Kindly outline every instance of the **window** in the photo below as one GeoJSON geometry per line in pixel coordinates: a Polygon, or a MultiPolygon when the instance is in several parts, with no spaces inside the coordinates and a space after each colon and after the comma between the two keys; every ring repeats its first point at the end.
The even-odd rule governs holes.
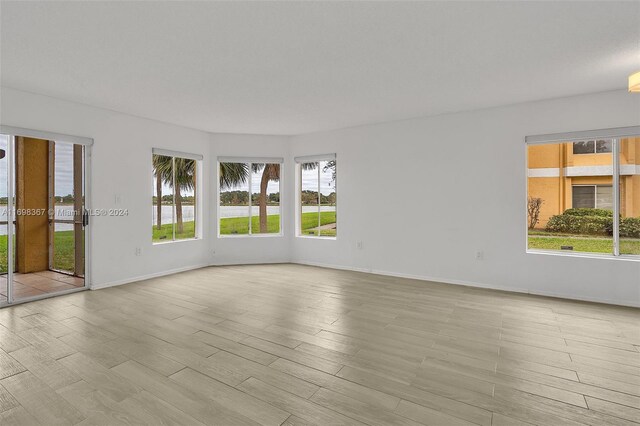
{"type": "Polygon", "coordinates": [[[613,187],[610,185],[572,185],[572,208],[584,208],[613,210],[613,187]]]}
{"type": "Polygon", "coordinates": [[[219,162],[219,183],[218,232],[219,236],[226,236],[281,235],[282,225],[280,206],[280,184],[283,158],[248,159],[227,157],[220,157],[219,162]]]}
{"type": "Polygon", "coordinates": [[[640,136],[625,136],[634,133],[640,135],[640,127],[591,132],[589,133],[625,132],[618,137],[600,138],[572,141],[569,134],[565,142],[557,142],[559,135],[527,137],[528,187],[527,221],[528,229],[528,249],[552,252],[574,252],[640,256],[640,136]],[[596,157],[576,155],[577,154],[603,154],[596,157]],[[547,137],[554,142],[545,143],[547,137]]]}
{"type": "Polygon", "coordinates": [[[299,207],[298,212],[299,236],[324,237],[337,237],[336,186],[336,159],[335,155],[320,156],[304,157],[296,158],[299,174],[299,207]]]}
{"type": "Polygon", "coordinates": [[[197,224],[197,183],[199,179],[199,166],[202,156],[157,149],[153,149],[152,163],[153,171],[153,221],[152,242],[158,243],[189,239],[194,239],[198,237],[197,224]]]}
{"type": "Polygon", "coordinates": [[[593,140],[573,142],[573,154],[583,154],[606,153],[612,153],[612,139],[601,139],[599,140],[593,140]]]}

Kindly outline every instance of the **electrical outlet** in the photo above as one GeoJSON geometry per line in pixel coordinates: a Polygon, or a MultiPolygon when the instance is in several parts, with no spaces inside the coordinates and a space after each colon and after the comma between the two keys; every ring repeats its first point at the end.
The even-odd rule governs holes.
{"type": "Polygon", "coordinates": [[[137,247],[135,250],[135,255],[137,256],[141,256],[142,254],[142,249],[141,247],[137,247]]]}
{"type": "Polygon", "coordinates": [[[476,260],[482,260],[484,259],[484,255],[483,251],[477,251],[476,256],[476,260]]]}

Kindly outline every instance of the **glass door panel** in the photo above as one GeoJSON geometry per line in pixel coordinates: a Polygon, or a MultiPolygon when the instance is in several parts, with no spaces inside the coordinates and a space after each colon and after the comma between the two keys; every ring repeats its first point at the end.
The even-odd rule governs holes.
{"type": "Polygon", "coordinates": [[[9,242],[8,233],[9,228],[8,223],[8,161],[7,154],[10,137],[7,135],[0,135],[0,305],[7,303],[8,299],[8,258],[9,260],[8,246],[9,242]]]}
{"type": "Polygon", "coordinates": [[[17,136],[15,140],[15,164],[14,168],[15,202],[15,269],[13,275],[15,301],[47,296],[84,287],[85,263],[84,231],[85,209],[85,186],[84,146],[76,144],[17,136]]]}

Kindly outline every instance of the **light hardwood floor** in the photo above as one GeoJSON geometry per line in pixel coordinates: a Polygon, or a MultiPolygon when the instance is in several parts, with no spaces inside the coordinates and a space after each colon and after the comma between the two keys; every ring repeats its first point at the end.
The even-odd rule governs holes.
{"type": "Polygon", "coordinates": [[[296,425],[314,424],[555,425],[626,425],[640,421],[640,310],[295,265],[269,265],[207,268],[103,290],[91,291],[0,309],[0,425],[68,424],[229,425],[233,424],[296,425]]]}

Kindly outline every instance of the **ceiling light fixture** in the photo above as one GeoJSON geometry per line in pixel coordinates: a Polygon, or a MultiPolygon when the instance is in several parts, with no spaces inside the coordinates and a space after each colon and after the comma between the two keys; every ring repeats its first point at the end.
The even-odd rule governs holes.
{"type": "Polygon", "coordinates": [[[631,92],[635,92],[640,93],[640,71],[629,76],[628,81],[628,91],[631,92]]]}

